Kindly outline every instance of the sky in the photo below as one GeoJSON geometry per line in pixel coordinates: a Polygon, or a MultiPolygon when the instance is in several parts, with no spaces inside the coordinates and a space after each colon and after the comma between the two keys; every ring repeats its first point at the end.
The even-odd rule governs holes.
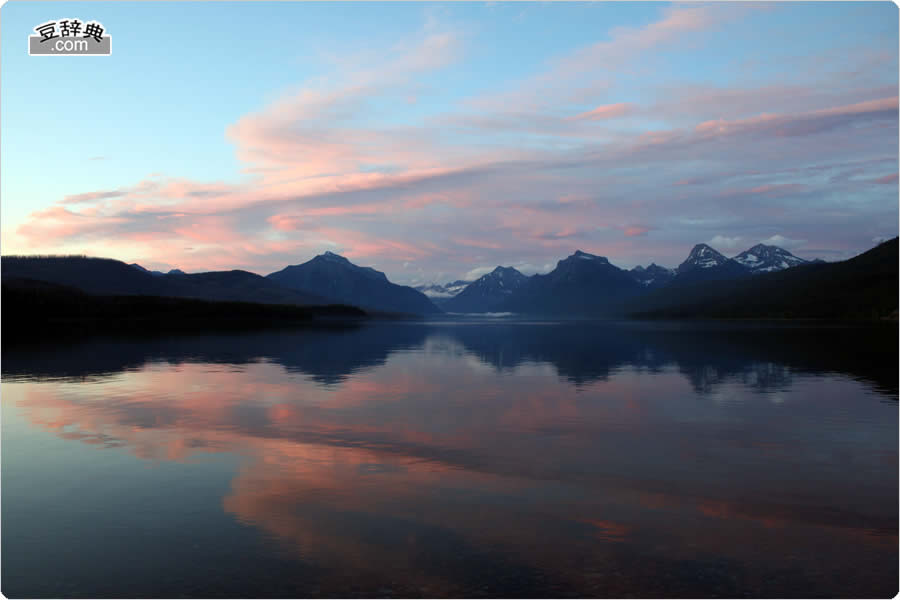
{"type": "Polygon", "coordinates": [[[730,257],[759,242],[780,245],[801,257],[840,261],[898,233],[898,7],[891,2],[714,3],[573,3],[39,2],[9,1],[0,10],[0,246],[3,254],[87,254],[189,272],[242,268],[263,275],[329,250],[385,272],[392,281],[410,285],[475,277],[503,264],[530,273],[547,271],[577,249],[607,257],[620,268],[655,263],[675,267],[702,241],[730,257]],[[41,22],[70,18],[100,21],[113,41],[111,56],[27,56],[27,38],[41,22]]]}

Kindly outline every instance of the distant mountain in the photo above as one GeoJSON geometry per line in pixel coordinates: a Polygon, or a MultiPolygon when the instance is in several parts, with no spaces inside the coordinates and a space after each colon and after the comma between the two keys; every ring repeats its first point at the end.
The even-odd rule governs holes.
{"type": "Polygon", "coordinates": [[[532,276],[510,295],[510,299],[499,308],[506,311],[531,314],[578,316],[603,316],[619,312],[627,300],[644,292],[645,288],[629,272],[614,266],[604,257],[592,255],[579,250],[570,256],[558,262],[556,268],[548,274],[532,276]]]}
{"type": "Polygon", "coordinates": [[[128,265],[136,269],[136,270],[156,276],[161,276],[167,274],[163,272],[156,270],[149,270],[139,264],[135,263],[132,263],[128,265]]]}
{"type": "Polygon", "coordinates": [[[898,239],[894,238],[854,258],[839,262],[811,262],[794,267],[740,279],[700,282],[679,288],[668,287],[636,302],[632,308],[632,316],[674,318],[784,318],[861,319],[896,318],[898,307],[898,239]]]}
{"type": "Polygon", "coordinates": [[[445,284],[429,284],[414,286],[414,289],[421,292],[431,299],[440,298],[450,298],[455,296],[465,289],[472,281],[466,280],[458,280],[445,284]]]}
{"type": "Polygon", "coordinates": [[[416,286],[413,288],[425,295],[437,306],[443,309],[445,303],[452,298],[464,290],[466,286],[473,282],[466,280],[457,280],[446,284],[428,284],[416,286]]]}
{"type": "Polygon", "coordinates": [[[185,275],[185,272],[179,269],[172,269],[167,272],[168,273],[157,270],[149,270],[137,263],[132,263],[128,265],[142,272],[151,274],[155,276],[172,275],[185,275]]]}
{"type": "Polygon", "coordinates": [[[779,247],[760,243],[734,257],[735,261],[747,268],[753,274],[757,274],[782,270],[810,262],[793,255],[793,254],[779,247]]]}
{"type": "Polygon", "coordinates": [[[663,267],[652,263],[646,268],[639,265],[629,271],[632,277],[647,289],[654,289],[662,287],[668,284],[676,276],[676,270],[663,267]]]}
{"type": "Polygon", "coordinates": [[[680,264],[676,271],[676,275],[672,280],[672,284],[679,285],[704,281],[728,280],[748,276],[751,272],[737,261],[726,257],[706,244],[701,243],[694,246],[685,261],[680,264]]]}
{"type": "Polygon", "coordinates": [[[513,292],[521,287],[529,278],[514,268],[498,266],[491,272],[481,277],[467,286],[458,294],[444,303],[444,309],[449,312],[476,313],[495,312],[502,309],[502,305],[509,299],[513,292]]]}
{"type": "Polygon", "coordinates": [[[384,274],[370,267],[360,267],[341,256],[327,251],[302,264],[289,266],[282,270],[265,276],[269,281],[289,289],[310,294],[321,294],[340,302],[378,311],[422,315],[442,312],[424,294],[410,287],[390,283],[384,274]]]}
{"type": "Polygon", "coordinates": [[[7,256],[2,259],[2,279],[19,278],[48,282],[72,287],[91,294],[112,295],[142,295],[279,304],[315,305],[332,304],[333,300],[314,294],[287,289],[259,275],[239,270],[182,275],[154,274],[141,267],[136,267],[117,260],[76,256],[42,257],[25,257],[7,256]]]}

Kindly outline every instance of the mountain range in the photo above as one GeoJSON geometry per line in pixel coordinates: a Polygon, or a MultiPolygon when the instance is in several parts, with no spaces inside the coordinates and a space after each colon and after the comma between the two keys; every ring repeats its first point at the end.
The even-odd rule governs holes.
{"type": "MultiPolygon", "coordinates": [[[[152,272],[136,264],[129,265],[116,260],[81,257],[4,257],[1,264],[4,283],[13,279],[48,282],[99,295],[136,295],[301,305],[305,306],[338,304],[357,306],[370,313],[430,316],[446,311],[452,313],[506,312],[563,317],[615,317],[638,313],[646,315],[716,313],[716,306],[727,296],[734,312],[748,313],[736,305],[736,289],[751,299],[757,289],[770,290],[774,279],[787,289],[803,289],[798,281],[811,277],[825,287],[830,273],[840,281],[849,280],[843,263],[804,260],[779,247],[757,244],[730,259],[706,244],[697,244],[675,270],[653,264],[628,270],[616,267],[607,258],[578,250],[560,261],[550,273],[527,276],[511,267],[499,267],[474,281],[459,280],[445,285],[420,286],[419,290],[390,282],[383,272],[353,264],[348,258],[329,252],[265,276],[239,270],[189,274],[174,269],[166,273],[152,272]]],[[[892,277],[890,268],[876,270],[872,259],[858,263],[863,271],[872,271],[878,293],[883,295],[882,281],[892,277]]],[[[798,312],[774,301],[766,311],[777,305],[792,314],[798,312]]],[[[892,302],[879,300],[879,314],[892,302]]],[[[891,253],[881,249],[879,255],[884,262],[891,253]]],[[[829,287],[843,297],[839,283],[829,287]]],[[[869,288],[857,282],[859,294],[869,288]]],[[[896,279],[896,251],[893,272],[896,279]]]]}
{"type": "Polygon", "coordinates": [[[132,266],[118,260],[75,256],[45,257],[26,257],[8,256],[2,258],[2,277],[4,281],[11,279],[27,279],[48,282],[73,288],[95,295],[141,295],[212,300],[253,302],[269,304],[322,305],[335,303],[319,294],[291,290],[254,273],[238,270],[188,274],[153,274],[145,269],[132,266]]]}
{"type": "Polygon", "coordinates": [[[897,318],[898,304],[898,238],[894,238],[850,259],[838,262],[808,261],[791,268],[782,268],[740,278],[666,288],[640,298],[630,307],[629,316],[661,318],[765,318],[864,319],[897,318]]]}
{"type": "Polygon", "coordinates": [[[414,289],[424,294],[434,304],[439,308],[444,309],[447,302],[465,289],[470,284],[474,281],[471,280],[458,280],[445,284],[437,284],[435,283],[415,286],[414,289]]]}

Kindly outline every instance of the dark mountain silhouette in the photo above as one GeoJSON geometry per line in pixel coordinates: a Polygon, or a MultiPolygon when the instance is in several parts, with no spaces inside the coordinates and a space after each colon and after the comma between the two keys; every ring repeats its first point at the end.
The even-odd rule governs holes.
{"type": "Polygon", "coordinates": [[[629,271],[633,278],[644,286],[647,290],[656,289],[665,286],[675,277],[677,271],[651,263],[648,267],[645,268],[639,265],[629,271]]]}
{"type": "Polygon", "coordinates": [[[734,257],[734,260],[742,265],[754,274],[778,271],[807,263],[808,261],[795,256],[786,250],[779,247],[760,243],[734,257]]]}
{"type": "Polygon", "coordinates": [[[696,244],[685,261],[680,264],[671,283],[675,285],[681,285],[699,282],[704,282],[735,279],[748,276],[750,272],[746,267],[734,260],[726,257],[706,244],[696,244]]]}
{"type": "Polygon", "coordinates": [[[512,294],[507,302],[502,305],[503,310],[527,314],[581,316],[605,316],[619,312],[627,300],[644,292],[644,287],[633,278],[630,273],[610,264],[607,258],[586,253],[579,250],[570,256],[558,262],[556,268],[548,274],[532,276],[512,294]]]}
{"type": "Polygon", "coordinates": [[[517,291],[529,278],[514,268],[498,266],[492,272],[485,275],[468,285],[459,293],[445,302],[443,308],[449,312],[468,313],[476,313],[493,312],[502,309],[503,305],[511,296],[516,289],[517,291]]]}
{"type": "Polygon", "coordinates": [[[130,263],[129,266],[134,268],[142,272],[148,273],[154,275],[160,276],[165,274],[164,272],[156,270],[150,270],[137,263],[130,263]]]}
{"type": "Polygon", "coordinates": [[[343,257],[329,251],[302,264],[289,266],[280,271],[269,274],[266,278],[274,284],[306,294],[322,294],[339,302],[359,306],[365,309],[388,312],[418,315],[434,314],[442,312],[425,295],[412,288],[391,283],[384,274],[370,267],[359,267],[343,257]]]}
{"type": "Polygon", "coordinates": [[[74,256],[44,257],[27,257],[7,256],[2,259],[2,278],[30,279],[69,286],[91,294],[112,295],[144,295],[226,301],[254,302],[268,304],[321,305],[337,303],[318,294],[287,289],[257,274],[239,270],[190,274],[155,275],[117,260],[74,256]]]}
{"type": "Polygon", "coordinates": [[[792,268],[738,280],[709,282],[688,286],[670,286],[638,301],[632,308],[631,315],[644,317],[697,318],[806,318],[829,319],[879,319],[898,315],[898,239],[894,238],[854,258],[835,263],[807,263],[792,268]]]}

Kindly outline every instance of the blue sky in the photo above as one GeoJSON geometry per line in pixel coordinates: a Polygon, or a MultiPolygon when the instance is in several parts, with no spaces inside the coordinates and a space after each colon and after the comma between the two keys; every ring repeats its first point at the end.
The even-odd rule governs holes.
{"type": "Polygon", "coordinates": [[[539,272],[578,248],[607,256],[622,267],[651,261],[675,267],[696,242],[709,242],[729,256],[762,240],[777,242],[803,257],[845,258],[897,233],[897,7],[890,3],[679,4],[657,3],[447,3],[9,2],[2,7],[0,181],[3,253],[81,252],[191,271],[237,267],[264,273],[332,249],[363,265],[374,265],[401,283],[450,280],[501,264],[539,272]],[[26,39],[37,24],[66,17],[101,21],[113,39],[110,57],[28,57],[26,39]]]}

